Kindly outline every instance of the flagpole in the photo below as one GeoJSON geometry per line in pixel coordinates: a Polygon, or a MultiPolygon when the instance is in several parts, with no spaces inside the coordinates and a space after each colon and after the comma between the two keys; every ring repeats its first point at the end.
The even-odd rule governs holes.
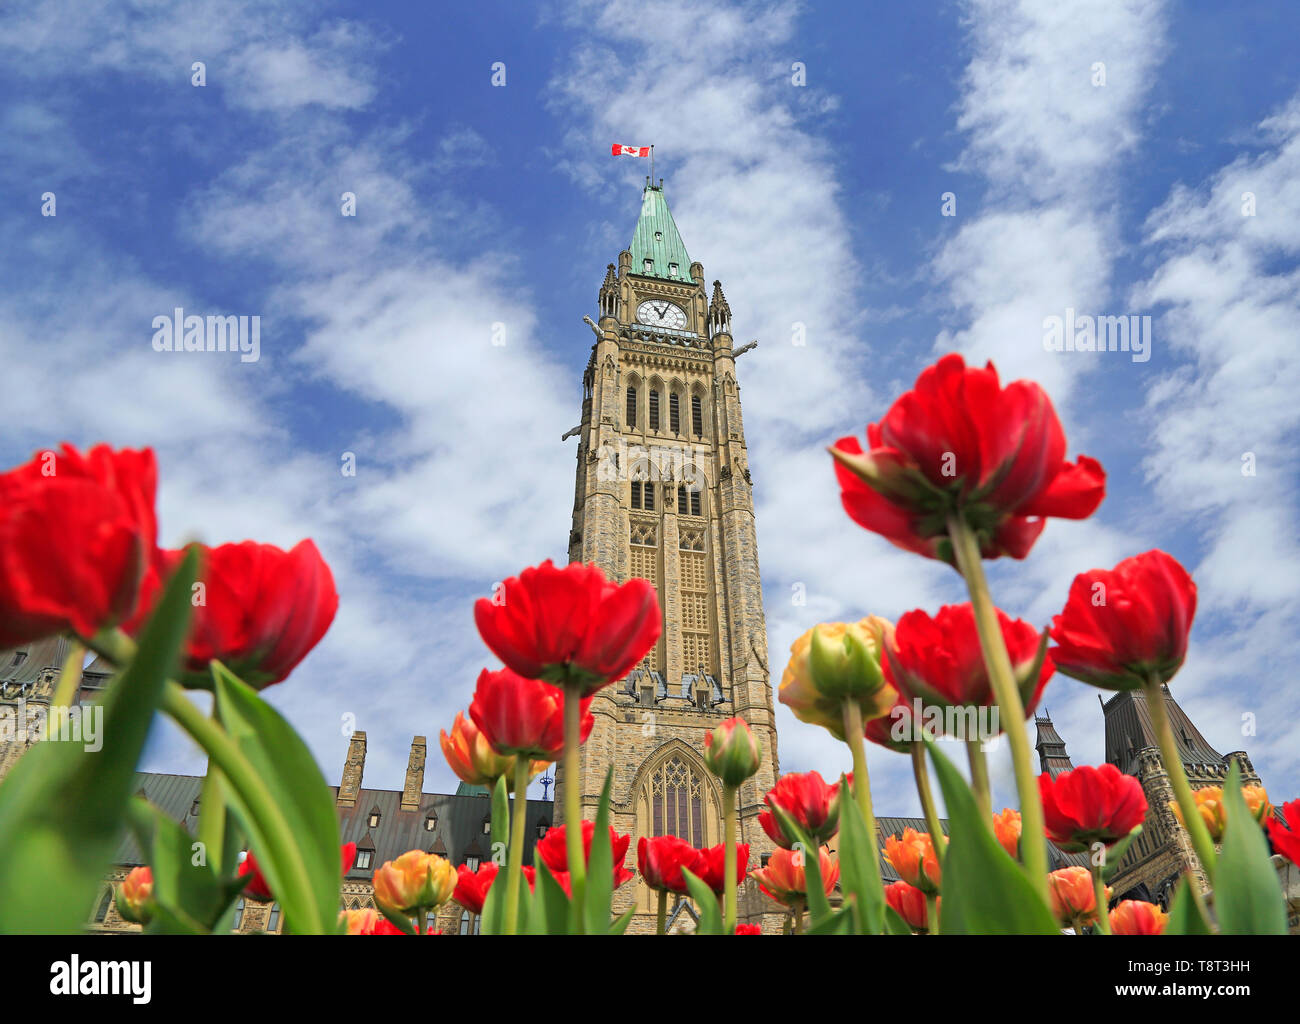
{"type": "Polygon", "coordinates": [[[654,146],[652,143],[650,147],[651,169],[651,184],[653,188],[655,183],[654,168],[654,146]]]}

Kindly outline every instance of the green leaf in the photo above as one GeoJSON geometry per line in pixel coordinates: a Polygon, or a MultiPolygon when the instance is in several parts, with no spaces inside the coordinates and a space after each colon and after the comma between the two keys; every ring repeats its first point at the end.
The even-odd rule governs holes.
{"type": "Polygon", "coordinates": [[[617,919],[611,925],[609,931],[609,935],[620,935],[624,934],[636,912],[636,907],[634,906],[629,908],[617,919]]]}
{"type": "Polygon", "coordinates": [[[1119,869],[1123,857],[1132,843],[1143,832],[1143,827],[1140,823],[1126,836],[1113,845],[1106,853],[1106,858],[1102,871],[1103,881],[1109,880],[1119,869]]]}
{"type": "Polygon", "coordinates": [[[237,793],[232,792],[231,800],[253,841],[258,863],[272,892],[276,894],[284,914],[285,930],[297,933],[333,933],[338,913],[341,868],[339,828],[334,800],[309,749],[287,721],[254,690],[221,665],[213,663],[218,713],[227,733],[259,775],[285,819],[298,848],[311,900],[304,906],[282,882],[293,869],[289,863],[280,863],[237,793]]]}
{"type": "Polygon", "coordinates": [[[718,897],[706,883],[688,870],[684,869],[682,873],[700,916],[696,934],[709,935],[723,935],[723,924],[718,897]]]}
{"type": "Polygon", "coordinates": [[[1287,914],[1278,874],[1272,863],[1263,830],[1252,816],[1242,795],[1239,765],[1234,760],[1223,793],[1226,822],[1221,851],[1214,872],[1213,910],[1222,934],[1287,934],[1287,914]]]}
{"type": "Polygon", "coordinates": [[[613,887],[613,867],[609,820],[609,806],[612,782],[612,767],[607,771],[599,803],[588,861],[583,920],[587,934],[607,934],[611,921],[611,910],[613,887]]]}
{"type": "Polygon", "coordinates": [[[1184,875],[1178,886],[1170,906],[1168,921],[1162,935],[1211,935],[1212,931],[1194,900],[1190,887],[1194,883],[1190,875],[1184,875]]]}
{"type": "Polygon", "coordinates": [[[536,866],[536,896],[540,903],[541,914],[539,921],[533,925],[538,929],[535,934],[562,935],[566,934],[570,908],[570,899],[545,863],[538,858],[536,866]]]}
{"type": "Polygon", "coordinates": [[[152,933],[175,934],[211,934],[249,881],[248,877],[222,880],[209,865],[193,863],[195,838],[183,827],[146,800],[134,796],[128,809],[133,829],[147,851],[153,878],[152,899],[160,911],[146,930],[152,933]]]}
{"type": "Polygon", "coordinates": [[[80,711],[93,723],[102,710],[98,733],[103,745],[98,751],[85,750],[85,744],[59,740],[38,742],[13,766],[0,791],[0,933],[39,934],[77,933],[87,918],[123,831],[123,816],[134,787],[134,773],[167,677],[173,674],[190,622],[190,594],[198,558],[197,549],[190,549],[178,566],[145,630],[137,652],[101,698],[80,711]]]}
{"type": "Polygon", "coordinates": [[[948,846],[942,861],[942,934],[1059,934],[1060,930],[1051,913],[1034,888],[1023,868],[1007,854],[992,833],[991,823],[985,821],[966,782],[931,739],[924,740],[934,762],[950,821],[948,846]]]}
{"type": "Polygon", "coordinates": [[[898,913],[891,907],[886,905],[884,917],[885,923],[886,933],[894,935],[913,935],[912,930],[898,913]]]}
{"type": "Polygon", "coordinates": [[[491,796],[491,833],[492,855],[494,859],[499,851],[507,851],[509,846],[510,828],[509,798],[505,776],[499,776],[491,796]]]}
{"type": "Polygon", "coordinates": [[[870,843],[874,840],[868,837],[865,819],[855,800],[851,798],[849,787],[841,775],[839,863],[841,888],[847,898],[851,893],[861,932],[873,935],[880,934],[884,928],[886,907],[883,886],[879,870],[873,870],[870,843]]]}
{"type": "Polygon", "coordinates": [[[805,935],[828,935],[835,934],[844,935],[853,934],[853,915],[851,909],[846,906],[839,911],[832,913],[816,924],[811,926],[806,930],[805,935]]]}

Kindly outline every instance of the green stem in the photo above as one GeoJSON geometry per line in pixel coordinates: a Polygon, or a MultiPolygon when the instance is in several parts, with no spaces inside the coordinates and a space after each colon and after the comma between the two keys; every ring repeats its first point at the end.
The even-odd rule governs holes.
{"type": "Polygon", "coordinates": [[[988,826],[992,828],[992,805],[987,761],[981,740],[977,738],[970,738],[966,742],[971,774],[972,786],[977,804],[988,826]]]}
{"type": "Polygon", "coordinates": [[[201,785],[198,839],[203,846],[208,863],[219,876],[221,872],[226,834],[226,802],[221,773],[210,757],[207,770],[201,785]]]}
{"type": "Polygon", "coordinates": [[[328,934],[327,923],[318,919],[305,865],[288,824],[265,784],[231,738],[192,703],[178,684],[170,680],[165,683],[161,708],[208,753],[210,760],[218,766],[247,811],[251,826],[261,833],[271,859],[280,869],[279,887],[285,892],[281,904],[303,908],[311,917],[306,921],[292,922],[295,933],[328,934]]]}
{"type": "Polygon", "coordinates": [[[529,780],[528,775],[531,762],[526,757],[516,756],[515,769],[512,822],[508,852],[506,900],[504,928],[506,935],[516,935],[518,924],[519,900],[527,807],[526,789],[529,780]]]}
{"type": "Polygon", "coordinates": [[[931,787],[926,762],[923,742],[918,740],[910,744],[914,777],[922,805],[923,813],[936,855],[941,859],[946,849],[947,840],[942,831],[931,787]]]}
{"type": "MultiPolygon", "coordinates": [[[[873,811],[864,742],[864,728],[860,704],[853,700],[845,700],[843,707],[845,734],[852,755],[854,779],[853,784],[854,797],[864,819],[868,840],[868,854],[872,879],[881,879],[880,854],[876,819],[873,811]]],[[[813,850],[810,855],[819,857],[819,851],[813,850]]]]}
{"type": "Polygon", "coordinates": [[[971,599],[986,669],[996,698],[1011,752],[1022,816],[1022,856],[1031,883],[1045,904],[1050,904],[1047,885],[1048,862],[1043,813],[1036,778],[1033,771],[1025,721],[1026,716],[982,565],[982,559],[974,533],[959,515],[951,515],[948,525],[957,565],[966,582],[971,599]]]}
{"type": "Polygon", "coordinates": [[[1098,934],[1107,935],[1111,934],[1109,923],[1109,910],[1105,892],[1105,887],[1100,867],[1092,866],[1091,871],[1093,878],[1094,891],[1098,917],[1096,926],[1098,934]]]}
{"type": "Polygon", "coordinates": [[[1217,862],[1213,842],[1197,808],[1193,794],[1186,777],[1167,713],[1158,674],[1153,673],[1144,684],[1143,689],[1150,718],[1154,727],[1164,766],[1195,851],[1207,876],[1212,877],[1217,862]]]}
{"type": "Polygon", "coordinates": [[[803,908],[801,905],[794,908],[793,927],[792,934],[802,934],[803,928],[803,908]]]}
{"type": "Polygon", "coordinates": [[[657,912],[657,935],[664,935],[666,931],[667,903],[668,893],[666,889],[658,891],[657,912]]]}
{"type": "Polygon", "coordinates": [[[724,808],[724,911],[723,916],[724,934],[734,934],[737,921],[737,787],[724,784],[723,788],[724,808]]]}
{"type": "Polygon", "coordinates": [[[925,895],[927,910],[927,934],[936,935],[939,933],[939,928],[937,898],[937,894],[926,893],[925,895]]]}
{"type": "Polygon", "coordinates": [[[51,706],[56,708],[71,707],[79,693],[86,649],[80,642],[73,640],[70,645],[69,652],[62,667],[55,691],[52,697],[51,706]]]}
{"type": "Polygon", "coordinates": [[[564,816],[566,829],[566,848],[572,898],[571,906],[577,909],[571,915],[571,923],[575,931],[582,932],[584,916],[586,869],[584,854],[580,785],[581,703],[581,688],[575,684],[566,683],[564,687],[564,737],[563,766],[565,778],[564,816]]]}

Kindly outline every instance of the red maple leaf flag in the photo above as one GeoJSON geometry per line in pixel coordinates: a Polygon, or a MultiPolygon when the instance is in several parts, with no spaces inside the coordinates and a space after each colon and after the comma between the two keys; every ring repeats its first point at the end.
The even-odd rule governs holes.
{"type": "Polygon", "coordinates": [[[637,157],[648,157],[650,153],[650,146],[629,146],[617,144],[613,144],[611,150],[611,155],[616,156],[623,155],[637,157]]]}

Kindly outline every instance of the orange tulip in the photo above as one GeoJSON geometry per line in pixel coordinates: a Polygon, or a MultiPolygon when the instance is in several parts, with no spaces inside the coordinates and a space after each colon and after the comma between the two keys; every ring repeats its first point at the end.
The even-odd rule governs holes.
{"type": "MultiPolygon", "coordinates": [[[[1213,841],[1220,842],[1227,822],[1223,799],[1223,788],[1218,786],[1209,786],[1194,791],[1193,796],[1199,813],[1213,841]]],[[[1251,814],[1257,822],[1264,822],[1274,811],[1263,786],[1243,786],[1242,795],[1251,814]]],[[[1186,826],[1181,810],[1174,801],[1169,804],[1180,823],[1186,826]]]]}
{"type": "Polygon", "coordinates": [[[1118,935],[1157,935],[1162,933],[1168,921],[1168,914],[1155,904],[1137,900],[1124,900],[1109,912],[1109,919],[1112,933],[1118,935]]]}
{"type": "Polygon", "coordinates": [[[928,832],[919,832],[906,826],[901,836],[890,836],[885,843],[885,856],[902,879],[927,894],[933,894],[939,891],[941,879],[941,869],[928,832]]]}
{"type": "MultiPolygon", "coordinates": [[[[515,756],[499,754],[471,719],[458,710],[450,735],[444,729],[440,735],[441,746],[448,764],[460,779],[470,785],[484,786],[492,791],[498,778],[505,778],[508,791],[513,791],[515,756]]],[[[530,777],[534,777],[546,768],[549,762],[534,760],[530,766],[530,777]]]]}
{"type": "Polygon", "coordinates": [[[117,890],[117,904],[119,913],[125,920],[142,925],[148,924],[153,915],[151,904],[153,882],[151,868],[146,865],[132,869],[117,890]]]}
{"type": "Polygon", "coordinates": [[[998,841],[1010,856],[1014,859],[1018,859],[1018,850],[1022,827],[1021,814],[1017,809],[1007,808],[993,816],[993,822],[995,835],[998,841]]]}
{"type": "MultiPolygon", "coordinates": [[[[803,852],[778,848],[772,853],[766,866],[750,872],[750,877],[757,881],[762,891],[776,902],[798,909],[803,907],[807,900],[807,883],[803,852]]],[[[829,896],[839,878],[839,863],[831,859],[826,848],[822,846],[819,850],[819,867],[825,892],[829,896]]]]}
{"type": "Polygon", "coordinates": [[[373,883],[375,901],[389,911],[409,915],[440,905],[450,899],[458,882],[458,871],[445,858],[419,850],[411,850],[392,861],[385,862],[375,873],[373,883]]]}
{"type": "MultiPolygon", "coordinates": [[[[1051,872],[1048,877],[1051,908],[1058,921],[1064,926],[1077,928],[1097,923],[1098,911],[1092,876],[1087,868],[1080,866],[1071,866],[1051,872]]],[[[1110,887],[1106,887],[1105,894],[1108,900],[1111,893],[1110,887]]]]}

